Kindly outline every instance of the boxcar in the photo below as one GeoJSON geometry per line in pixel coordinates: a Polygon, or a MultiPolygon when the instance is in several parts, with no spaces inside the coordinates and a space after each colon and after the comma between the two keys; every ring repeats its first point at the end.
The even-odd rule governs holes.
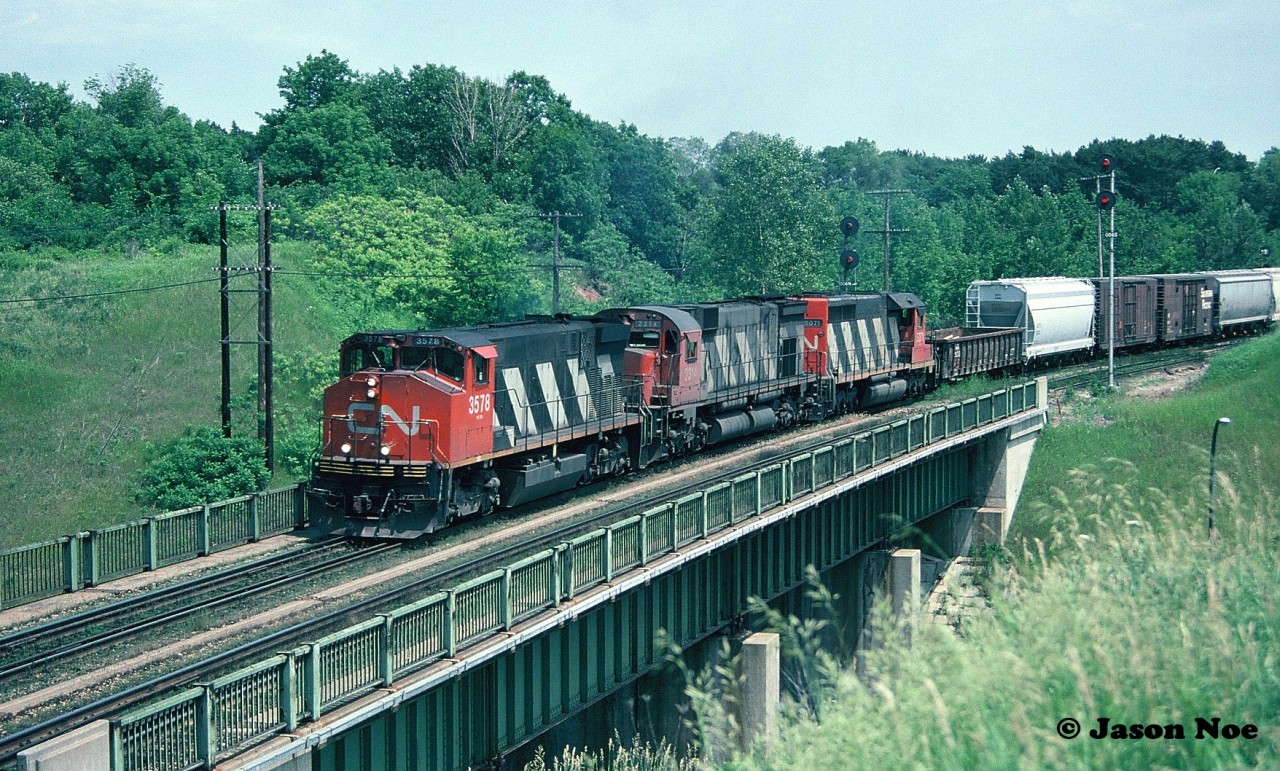
{"type": "Polygon", "coordinates": [[[955,327],[933,331],[930,336],[936,367],[936,380],[950,382],[973,374],[1007,369],[1019,366],[1023,362],[1022,353],[1023,330],[1018,328],[955,327]]]}
{"type": "Polygon", "coordinates": [[[1210,336],[1212,328],[1213,289],[1209,277],[1203,274],[1161,274],[1150,277],[1157,279],[1157,334],[1159,341],[1165,344],[1210,336]]]}
{"type": "Polygon", "coordinates": [[[1093,327],[1095,304],[1095,288],[1087,280],[1059,277],[1003,279],[971,282],[966,295],[966,327],[1018,327],[1024,330],[1023,356],[1025,361],[1034,362],[1089,353],[1095,345],[1093,327]]]}
{"type": "Polygon", "coordinates": [[[1111,338],[1109,323],[1111,303],[1114,299],[1115,314],[1112,321],[1116,348],[1153,344],[1157,342],[1157,309],[1158,279],[1148,276],[1117,276],[1114,280],[1114,297],[1108,290],[1111,284],[1111,278],[1090,278],[1096,289],[1095,318],[1094,326],[1097,344],[1100,348],[1107,348],[1111,338]]]}

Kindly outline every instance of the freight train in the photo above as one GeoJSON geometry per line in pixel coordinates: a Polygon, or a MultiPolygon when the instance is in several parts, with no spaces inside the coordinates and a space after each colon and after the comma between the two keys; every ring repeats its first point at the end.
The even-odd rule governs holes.
{"type": "Polygon", "coordinates": [[[1115,325],[1110,328],[1106,279],[1034,278],[973,282],[966,296],[966,327],[928,332],[925,306],[916,295],[904,292],[815,293],[679,305],[647,305],[605,310],[589,318],[532,317],[524,321],[425,331],[393,330],[358,333],[341,343],[339,380],[324,391],[321,447],[308,487],[314,524],[361,539],[414,539],[463,519],[492,513],[734,439],[922,395],[939,383],[982,372],[1008,371],[1086,357],[1106,347],[1109,328],[1120,347],[1152,346],[1255,331],[1275,323],[1280,295],[1280,269],[1118,278],[1114,289],[1115,325]]]}

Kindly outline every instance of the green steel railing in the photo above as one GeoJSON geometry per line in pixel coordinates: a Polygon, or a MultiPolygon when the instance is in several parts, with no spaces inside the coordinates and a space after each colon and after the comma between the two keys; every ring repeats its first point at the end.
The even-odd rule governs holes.
{"type": "Polygon", "coordinates": [[[107,581],[155,569],[302,527],[308,522],[302,485],[294,485],[172,512],[31,545],[0,551],[0,608],[8,608],[58,594],[78,591],[107,581]]]}
{"type": "Polygon", "coordinates": [[[159,771],[208,767],[267,737],[292,729],[360,696],[447,657],[470,644],[574,598],[578,594],[727,527],[908,452],[1019,413],[1038,409],[1035,382],[936,409],[796,456],[618,522],[426,598],[181,693],[111,722],[112,768],[116,771],[159,771]]]}

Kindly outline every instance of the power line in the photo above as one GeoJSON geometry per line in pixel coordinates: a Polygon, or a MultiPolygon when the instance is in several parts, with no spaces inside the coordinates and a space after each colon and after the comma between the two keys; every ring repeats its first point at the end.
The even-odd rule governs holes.
{"type": "Polygon", "coordinates": [[[212,282],[222,280],[216,277],[171,284],[108,291],[75,295],[62,295],[39,297],[17,298],[0,298],[0,304],[32,303],[90,299],[118,295],[134,293],[157,291],[212,282]]]}
{"type": "MultiPolygon", "coordinates": [[[[471,278],[501,276],[509,274],[511,270],[556,270],[557,266],[548,264],[537,264],[533,265],[514,265],[501,270],[474,272],[456,270],[451,272],[441,273],[381,274],[349,274],[319,271],[306,271],[275,269],[276,274],[350,279],[355,280],[388,279],[418,279],[471,278]]],[[[589,265],[563,265],[557,267],[562,270],[589,270],[589,265]]]]}
{"type": "MultiPolygon", "coordinates": [[[[219,277],[167,284],[71,295],[58,295],[18,298],[0,298],[0,304],[14,304],[80,300],[93,299],[126,294],[159,291],[219,281],[219,277]]],[[[312,271],[283,270],[273,268],[272,272],[279,274],[364,280],[399,278],[406,279],[451,278],[470,278],[498,276],[509,274],[510,270],[475,272],[428,273],[406,274],[347,274],[312,271]]],[[[551,270],[556,267],[552,265],[515,265],[511,269],[532,270],[551,270]]],[[[587,270],[589,266],[581,265],[560,265],[560,270],[587,270]]],[[[246,274],[255,271],[250,269],[241,271],[246,274]]]]}

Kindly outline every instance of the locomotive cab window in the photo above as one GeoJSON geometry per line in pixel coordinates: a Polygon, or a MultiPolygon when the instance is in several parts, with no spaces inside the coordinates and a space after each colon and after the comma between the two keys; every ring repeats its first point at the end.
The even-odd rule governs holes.
{"type": "Polygon", "coordinates": [[[629,347],[656,349],[659,347],[661,336],[659,332],[655,330],[636,330],[631,333],[628,343],[629,347]]]}
{"type": "Polygon", "coordinates": [[[474,353],[472,354],[474,373],[474,383],[478,385],[483,384],[488,382],[488,360],[478,354],[474,353]]]}
{"type": "Polygon", "coordinates": [[[449,348],[441,347],[404,347],[400,353],[400,368],[413,371],[420,370],[426,370],[433,371],[457,382],[462,382],[464,373],[464,361],[463,354],[449,348]]]}
{"type": "Polygon", "coordinates": [[[685,340],[685,352],[687,361],[692,361],[696,360],[697,354],[697,342],[693,341],[686,337],[685,340]]]}
{"type": "Polygon", "coordinates": [[[390,346],[384,345],[352,345],[342,350],[340,371],[342,376],[347,376],[359,371],[367,369],[380,369],[384,370],[392,368],[394,352],[390,346]]]}

